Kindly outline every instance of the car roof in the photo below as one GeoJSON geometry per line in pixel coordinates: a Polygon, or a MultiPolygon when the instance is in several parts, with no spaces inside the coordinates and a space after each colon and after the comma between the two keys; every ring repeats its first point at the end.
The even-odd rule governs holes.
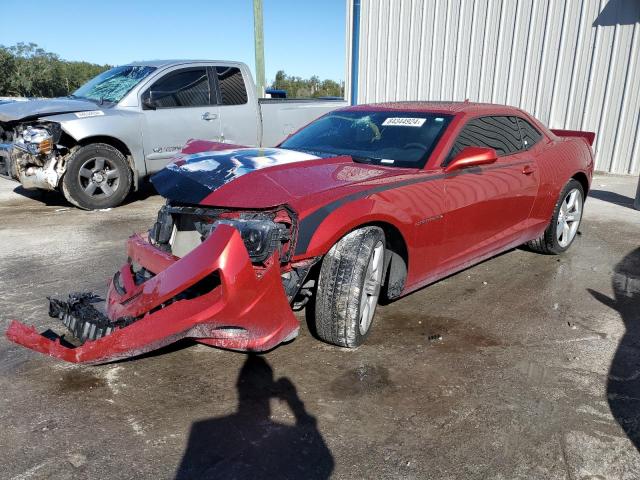
{"type": "Polygon", "coordinates": [[[523,111],[514,107],[499,104],[468,102],[433,101],[400,101],[396,102],[391,102],[368,104],[364,104],[342,108],[343,111],[374,110],[383,111],[388,110],[419,112],[430,112],[448,114],[454,115],[464,113],[474,115],[522,115],[523,111]]]}
{"type": "Polygon", "coordinates": [[[241,65],[241,62],[222,60],[193,59],[192,59],[169,59],[165,60],[159,60],[141,61],[131,62],[126,65],[144,66],[157,67],[161,67],[175,65],[195,63],[217,63],[226,64],[241,65]]]}

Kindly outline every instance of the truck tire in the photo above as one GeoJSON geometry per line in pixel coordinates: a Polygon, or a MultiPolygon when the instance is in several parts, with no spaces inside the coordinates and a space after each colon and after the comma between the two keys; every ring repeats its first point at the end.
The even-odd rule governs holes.
{"type": "Polygon", "coordinates": [[[584,193],[582,185],[573,178],[564,187],[560,194],[550,223],[541,237],[531,241],[526,244],[529,249],[540,253],[557,255],[567,250],[571,245],[577,235],[582,216],[584,203],[584,193]]]}
{"type": "Polygon", "coordinates": [[[132,177],[130,168],[126,159],[120,151],[110,145],[101,143],[96,143],[79,148],[68,158],[66,171],[62,180],[62,192],[68,201],[78,207],[89,210],[115,207],[125,199],[131,189],[132,177]]]}
{"type": "Polygon", "coordinates": [[[323,258],[319,276],[315,302],[315,327],[317,335],[326,342],[344,347],[354,348],[362,344],[370,332],[372,320],[378,300],[383,277],[385,249],[386,248],[384,232],[380,227],[371,226],[362,228],[349,233],[337,242],[323,258]]]}

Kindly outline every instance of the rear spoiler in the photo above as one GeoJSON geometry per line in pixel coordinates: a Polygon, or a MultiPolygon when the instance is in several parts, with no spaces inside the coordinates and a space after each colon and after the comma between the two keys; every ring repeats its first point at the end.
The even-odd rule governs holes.
{"type": "Polygon", "coordinates": [[[551,129],[551,132],[556,135],[562,137],[577,137],[585,139],[588,144],[592,147],[595,137],[595,133],[591,132],[571,130],[567,130],[551,129]]]}

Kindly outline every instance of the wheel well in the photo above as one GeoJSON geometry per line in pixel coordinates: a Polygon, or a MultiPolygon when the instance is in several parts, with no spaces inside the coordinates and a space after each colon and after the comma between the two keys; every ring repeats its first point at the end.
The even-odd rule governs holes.
{"type": "Polygon", "coordinates": [[[584,173],[580,172],[577,172],[572,178],[579,182],[583,188],[583,190],[585,197],[587,196],[589,188],[588,178],[587,177],[584,173]]]}
{"type": "Polygon", "coordinates": [[[401,232],[394,225],[384,222],[376,222],[368,225],[373,225],[382,228],[385,235],[386,243],[386,248],[388,252],[387,264],[385,266],[385,275],[383,285],[383,300],[390,300],[398,297],[401,293],[404,287],[406,281],[408,269],[408,250],[407,245],[401,232]]]}
{"type": "Polygon", "coordinates": [[[94,136],[92,137],[85,138],[77,143],[81,146],[85,146],[91,144],[98,143],[102,143],[110,145],[115,148],[119,150],[123,155],[127,156],[131,155],[131,153],[127,146],[123,142],[116,138],[108,136],[94,136]]]}
{"type": "MultiPolygon", "coordinates": [[[[385,237],[388,256],[385,266],[385,274],[383,278],[383,288],[381,292],[380,302],[385,303],[399,297],[404,287],[406,281],[408,269],[408,248],[403,236],[397,227],[387,222],[373,222],[359,225],[350,231],[370,226],[376,226],[382,228],[385,237]]],[[[317,285],[317,280],[322,262],[317,262],[312,268],[306,278],[305,282],[309,280],[315,280],[317,285]]]]}

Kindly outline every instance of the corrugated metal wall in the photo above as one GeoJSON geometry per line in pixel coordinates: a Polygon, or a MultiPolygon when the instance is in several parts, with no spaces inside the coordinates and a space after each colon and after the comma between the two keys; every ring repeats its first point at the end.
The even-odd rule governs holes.
{"type": "MultiPolygon", "coordinates": [[[[640,0],[361,0],[358,103],[411,99],[462,100],[502,103],[518,106],[533,114],[552,128],[596,131],[596,168],[601,171],[638,174],[640,168],[640,0]]],[[[350,92],[351,56],[352,0],[347,0],[347,79],[346,92],[350,92]]]]}

